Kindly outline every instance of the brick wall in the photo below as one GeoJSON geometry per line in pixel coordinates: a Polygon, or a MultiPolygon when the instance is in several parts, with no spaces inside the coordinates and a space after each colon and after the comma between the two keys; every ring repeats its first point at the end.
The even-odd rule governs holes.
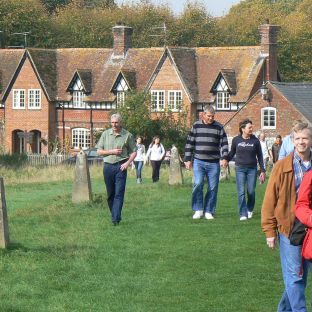
{"type": "Polygon", "coordinates": [[[252,120],[254,127],[254,132],[263,131],[265,132],[267,137],[275,137],[278,133],[283,137],[289,133],[292,126],[293,121],[299,119],[305,122],[309,122],[282,94],[270,84],[268,86],[270,94],[270,102],[263,100],[260,93],[258,93],[251,99],[247,103],[235,116],[225,127],[227,133],[229,137],[235,137],[238,133],[238,128],[239,122],[246,118],[248,118],[252,120]],[[269,106],[276,108],[276,129],[265,130],[261,128],[261,109],[269,106]]]}
{"type": "MultiPolygon", "coordinates": [[[[53,119],[53,106],[48,101],[32,67],[30,61],[26,58],[25,62],[20,71],[19,75],[14,83],[5,103],[5,148],[6,152],[12,152],[13,147],[12,136],[14,130],[28,131],[37,130],[41,132],[41,137],[47,140],[53,135],[50,124],[50,119],[53,119]],[[41,89],[41,109],[28,109],[28,89],[41,89]],[[26,98],[25,109],[13,109],[13,89],[24,89],[26,98]]],[[[42,153],[48,153],[48,147],[42,144],[42,153]]],[[[30,146],[28,146],[29,150],[30,146]]]]}

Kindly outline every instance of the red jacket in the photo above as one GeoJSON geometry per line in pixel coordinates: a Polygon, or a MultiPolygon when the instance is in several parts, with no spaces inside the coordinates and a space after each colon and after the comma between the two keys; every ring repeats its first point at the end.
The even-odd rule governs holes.
{"type": "Polygon", "coordinates": [[[301,222],[307,226],[307,227],[312,228],[312,210],[310,206],[310,197],[312,181],[312,170],[307,172],[304,176],[301,184],[299,189],[298,198],[296,203],[295,212],[296,216],[301,222]]]}

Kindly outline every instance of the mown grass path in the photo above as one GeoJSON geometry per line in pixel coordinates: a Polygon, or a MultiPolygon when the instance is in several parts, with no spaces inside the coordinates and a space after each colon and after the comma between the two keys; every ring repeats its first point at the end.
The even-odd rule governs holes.
{"type": "Polygon", "coordinates": [[[133,173],[129,173],[127,191],[122,224],[116,227],[112,227],[107,207],[103,180],[97,177],[92,180],[94,199],[92,203],[76,205],[71,204],[72,183],[65,181],[35,184],[19,184],[6,187],[12,245],[7,251],[0,251],[0,311],[24,312],[43,311],[145,311],[205,311],[264,312],[275,311],[283,288],[280,269],[278,252],[267,249],[260,227],[260,205],[266,185],[257,185],[257,201],[254,218],[246,222],[239,222],[236,206],[236,190],[234,181],[220,183],[216,220],[211,221],[205,220],[192,220],[190,205],[191,179],[187,176],[185,185],[181,187],[169,187],[164,173],[159,184],[153,184],[145,177],[143,185],[136,185],[133,173]]]}

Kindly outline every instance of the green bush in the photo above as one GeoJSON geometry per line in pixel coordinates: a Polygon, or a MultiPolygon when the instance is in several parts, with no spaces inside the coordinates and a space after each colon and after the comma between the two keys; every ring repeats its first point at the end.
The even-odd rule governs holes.
{"type": "Polygon", "coordinates": [[[27,155],[25,154],[3,154],[1,155],[0,156],[0,164],[1,166],[10,167],[18,167],[22,166],[26,163],[27,159],[27,155]]]}

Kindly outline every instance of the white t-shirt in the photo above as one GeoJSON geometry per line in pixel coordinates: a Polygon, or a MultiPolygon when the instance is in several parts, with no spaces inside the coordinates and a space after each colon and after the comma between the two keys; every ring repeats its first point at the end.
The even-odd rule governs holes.
{"type": "Polygon", "coordinates": [[[165,155],[165,150],[162,144],[161,143],[158,145],[156,144],[150,145],[146,155],[146,158],[150,158],[150,160],[157,161],[162,160],[164,155],[165,155]]]}

